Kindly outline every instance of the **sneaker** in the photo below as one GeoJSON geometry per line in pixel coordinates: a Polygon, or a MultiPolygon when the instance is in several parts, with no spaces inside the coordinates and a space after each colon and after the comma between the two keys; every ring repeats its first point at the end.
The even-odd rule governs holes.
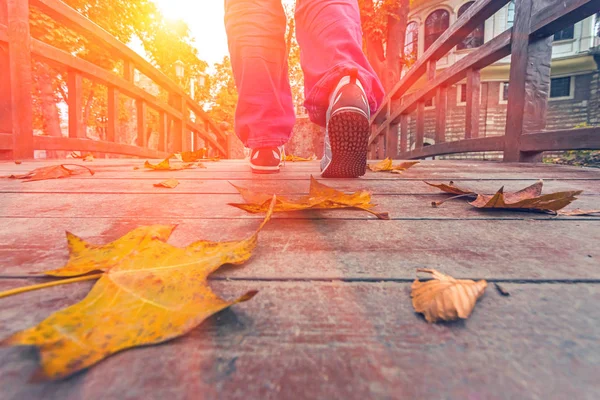
{"type": "Polygon", "coordinates": [[[280,166],[284,158],[284,154],[283,145],[278,147],[271,147],[255,149],[252,149],[250,155],[250,165],[253,173],[262,174],[276,173],[280,171],[280,166]]]}
{"type": "Polygon", "coordinates": [[[362,176],[366,173],[368,142],[370,134],[370,109],[365,91],[357,77],[357,71],[350,75],[342,78],[330,97],[330,103],[327,113],[324,156],[321,162],[322,176],[326,178],[354,178],[362,176]]]}

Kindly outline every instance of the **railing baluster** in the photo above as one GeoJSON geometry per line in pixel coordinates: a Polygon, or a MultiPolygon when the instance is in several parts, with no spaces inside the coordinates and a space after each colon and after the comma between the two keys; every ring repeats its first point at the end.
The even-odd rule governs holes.
{"type": "Polygon", "coordinates": [[[119,119],[119,110],[118,91],[114,87],[108,86],[107,117],[107,131],[106,140],[110,142],[115,142],[117,138],[118,125],[119,119]]]}
{"type": "Polygon", "coordinates": [[[467,93],[466,97],[466,118],[465,137],[466,139],[477,138],[479,134],[480,99],[481,93],[480,70],[469,69],[467,72],[467,80],[466,89],[467,93]]]}
{"type": "Polygon", "coordinates": [[[147,118],[146,111],[146,106],[144,101],[140,99],[136,99],[137,123],[137,138],[136,142],[138,146],[146,148],[148,144],[147,135],[145,130],[146,128],[146,122],[147,118]]]}
{"type": "Polygon", "coordinates": [[[124,60],[124,66],[123,64],[124,69],[123,73],[124,75],[124,79],[130,82],[133,82],[134,78],[134,71],[135,69],[133,64],[128,60],[124,60]]]}
{"type": "Polygon", "coordinates": [[[181,135],[182,151],[191,151],[191,141],[190,132],[187,127],[187,122],[189,118],[189,111],[187,107],[187,102],[182,98],[181,108],[182,118],[181,127],[182,125],[181,135]]]}
{"type": "Polygon", "coordinates": [[[443,86],[439,86],[437,90],[436,95],[436,99],[435,103],[436,107],[436,122],[435,139],[436,143],[440,143],[445,142],[446,129],[447,115],[447,87],[443,86]]]}
{"type": "Polygon", "coordinates": [[[68,79],[67,83],[68,91],[68,106],[69,124],[68,126],[70,138],[83,138],[87,136],[83,130],[83,88],[82,75],[76,71],[72,70],[68,72],[68,79]]]}
{"type": "Polygon", "coordinates": [[[418,104],[417,111],[416,126],[415,149],[419,149],[423,147],[424,140],[425,124],[425,102],[421,100],[418,104]]]}
{"type": "Polygon", "coordinates": [[[400,151],[399,149],[400,154],[401,154],[408,151],[408,115],[404,114],[402,114],[400,118],[400,151]]]}
{"type": "Polygon", "coordinates": [[[167,142],[167,119],[164,111],[160,111],[158,117],[158,131],[159,135],[158,148],[159,151],[166,151],[168,145],[167,142]]]}

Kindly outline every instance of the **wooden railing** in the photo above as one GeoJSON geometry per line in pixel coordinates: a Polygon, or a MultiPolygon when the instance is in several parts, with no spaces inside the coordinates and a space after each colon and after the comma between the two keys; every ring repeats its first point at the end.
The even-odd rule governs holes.
{"type": "Polygon", "coordinates": [[[369,143],[370,157],[375,158],[389,157],[403,159],[412,159],[467,152],[502,151],[505,161],[537,161],[542,151],[590,149],[600,149],[600,128],[577,129],[561,131],[545,131],[550,81],[550,67],[552,51],[552,35],[557,32],[599,11],[600,0],[516,0],[515,21],[513,27],[483,45],[437,75],[436,63],[475,29],[507,4],[510,0],[477,0],[425,53],[387,95],[383,105],[372,119],[372,133],[369,143]],[[480,103],[480,70],[500,60],[511,54],[506,130],[504,136],[479,137],[480,103]],[[466,79],[466,111],[464,140],[446,141],[447,104],[448,87],[466,79]],[[424,146],[425,128],[425,105],[427,101],[435,97],[435,145],[424,146]],[[409,126],[408,119],[410,113],[416,113],[416,125],[414,137],[414,149],[408,149],[409,126]],[[424,86],[409,94],[410,89],[424,76],[426,80],[424,86]]]}
{"type": "Polygon", "coordinates": [[[101,28],[59,0],[0,0],[0,45],[8,46],[8,71],[0,71],[0,75],[9,73],[8,93],[0,104],[0,152],[10,152],[14,159],[32,158],[34,150],[59,150],[109,153],[142,157],[163,157],[173,152],[192,150],[192,135],[201,140],[223,158],[228,158],[228,136],[208,116],[201,106],[186,94],[182,88],[128,47],[101,28]],[[68,103],[69,124],[67,137],[34,136],[32,121],[32,57],[67,71],[68,103]],[[79,34],[105,50],[114,58],[122,61],[124,67],[122,76],[31,37],[29,23],[30,7],[34,7],[60,24],[79,34]],[[82,117],[83,94],[82,84],[83,77],[108,88],[106,140],[89,140],[83,130],[82,117]],[[135,145],[118,143],[119,93],[135,101],[137,124],[137,140],[135,145]],[[146,76],[168,94],[168,101],[164,101],[135,85],[134,74],[135,69],[146,76]],[[149,148],[149,140],[147,115],[148,107],[158,112],[158,147],[153,149],[149,148]],[[190,110],[195,116],[194,120],[190,116],[190,110]]]}

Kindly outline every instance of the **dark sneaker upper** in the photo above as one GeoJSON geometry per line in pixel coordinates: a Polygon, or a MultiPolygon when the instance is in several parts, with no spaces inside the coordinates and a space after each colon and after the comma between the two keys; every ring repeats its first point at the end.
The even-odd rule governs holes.
{"type": "Polygon", "coordinates": [[[364,89],[357,77],[356,71],[350,75],[342,78],[330,97],[330,104],[327,113],[327,120],[324,155],[321,163],[322,177],[354,178],[364,175],[366,170],[368,143],[370,132],[370,110],[368,100],[364,89]]]}
{"type": "Polygon", "coordinates": [[[280,169],[280,165],[282,162],[284,157],[283,152],[283,146],[278,147],[270,147],[254,149],[251,150],[250,161],[251,168],[253,173],[277,173],[280,169]]]}

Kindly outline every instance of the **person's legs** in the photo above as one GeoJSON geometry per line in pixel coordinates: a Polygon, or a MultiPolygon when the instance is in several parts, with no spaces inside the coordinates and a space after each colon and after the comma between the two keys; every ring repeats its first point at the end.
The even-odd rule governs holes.
{"type": "Polygon", "coordinates": [[[326,115],[329,105],[329,98],[343,76],[350,75],[353,70],[357,71],[359,80],[367,96],[371,111],[376,111],[384,96],[384,90],[378,78],[362,50],[362,34],[359,8],[356,0],[297,0],[296,13],[297,38],[301,49],[301,62],[305,77],[305,90],[306,98],[305,105],[312,121],[322,126],[326,126],[326,115]]]}
{"type": "Polygon", "coordinates": [[[277,147],[284,144],[289,140],[295,120],[295,115],[289,81],[285,38],[286,18],[280,0],[225,0],[225,23],[232,66],[239,97],[236,113],[235,129],[238,136],[245,146],[254,149],[277,147]]]}

